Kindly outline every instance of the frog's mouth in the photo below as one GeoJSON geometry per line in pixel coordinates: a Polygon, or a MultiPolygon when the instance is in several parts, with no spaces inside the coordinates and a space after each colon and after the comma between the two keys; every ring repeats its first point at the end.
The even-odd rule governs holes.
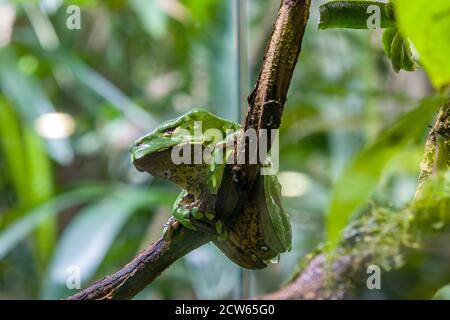
{"type": "Polygon", "coordinates": [[[171,148],[162,151],[150,153],[140,157],[133,154],[132,161],[137,170],[147,172],[153,175],[157,175],[165,169],[167,169],[163,167],[167,164],[167,159],[170,159],[171,148]]]}

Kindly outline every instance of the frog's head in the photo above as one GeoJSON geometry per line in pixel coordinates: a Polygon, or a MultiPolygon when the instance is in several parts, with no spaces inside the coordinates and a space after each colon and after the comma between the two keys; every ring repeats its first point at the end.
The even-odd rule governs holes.
{"type": "Polygon", "coordinates": [[[169,180],[171,177],[171,173],[175,166],[171,158],[172,148],[179,143],[177,140],[172,138],[172,133],[176,128],[176,126],[165,126],[159,128],[137,140],[130,148],[132,162],[139,171],[144,171],[154,176],[169,180]]]}
{"type": "Polygon", "coordinates": [[[198,138],[195,134],[199,124],[201,128],[200,132],[204,132],[209,129],[217,129],[224,133],[230,129],[235,130],[239,128],[238,124],[215,116],[207,111],[199,108],[194,108],[185,114],[175,119],[167,121],[161,125],[152,132],[137,140],[130,148],[133,163],[138,170],[147,172],[154,176],[170,180],[176,183],[181,187],[186,190],[186,184],[189,187],[205,179],[206,173],[204,173],[206,166],[202,165],[184,164],[175,164],[172,160],[172,151],[175,146],[182,146],[186,144],[198,143],[198,138]]]}
{"type": "MultiPolygon", "coordinates": [[[[191,125],[184,117],[183,122],[176,120],[167,122],[149,134],[139,139],[131,146],[130,150],[133,164],[140,171],[144,171],[156,177],[169,180],[173,182],[183,189],[197,195],[206,185],[208,177],[208,166],[206,163],[200,164],[194,164],[192,160],[194,151],[193,144],[194,144],[193,137],[187,128],[191,125]],[[190,163],[179,162],[180,158],[175,158],[172,156],[180,154],[180,149],[184,155],[185,149],[189,152],[190,163]],[[176,152],[174,153],[174,147],[176,152]]],[[[187,159],[183,156],[182,162],[187,159]]],[[[204,150],[201,147],[200,151],[204,150]]]]}

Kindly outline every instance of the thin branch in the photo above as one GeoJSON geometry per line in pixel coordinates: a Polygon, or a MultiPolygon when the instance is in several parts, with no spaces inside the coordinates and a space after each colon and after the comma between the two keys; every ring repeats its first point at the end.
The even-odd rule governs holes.
{"type": "MultiPolygon", "coordinates": [[[[255,88],[249,99],[249,108],[246,118],[245,129],[253,128],[259,133],[259,129],[279,129],[284,104],[291,79],[301,48],[301,44],[309,13],[310,0],[282,0],[275,24],[266,51],[261,71],[255,88]]],[[[69,298],[75,300],[102,299],[130,299],[140,292],[177,259],[211,240],[207,235],[201,232],[193,232],[182,228],[169,243],[161,239],[116,273],[97,282],[88,288],[69,298]]],[[[217,215],[227,225],[231,225],[245,202],[259,170],[259,165],[228,165],[225,171],[224,178],[219,191],[215,209],[217,215]]],[[[247,148],[245,144],[239,147],[238,153],[247,148]]]]}

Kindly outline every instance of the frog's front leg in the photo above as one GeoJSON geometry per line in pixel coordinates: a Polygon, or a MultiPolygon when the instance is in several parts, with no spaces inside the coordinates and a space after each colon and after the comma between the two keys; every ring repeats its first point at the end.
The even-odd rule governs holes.
{"type": "Polygon", "coordinates": [[[198,205],[194,198],[194,196],[183,190],[179,195],[177,199],[174,204],[172,212],[174,218],[182,225],[188,229],[192,230],[197,231],[197,229],[193,223],[192,224],[191,218],[199,217],[202,214],[199,211],[198,205]]]}
{"type": "Polygon", "coordinates": [[[190,194],[186,191],[182,191],[176,201],[173,208],[173,216],[183,226],[191,230],[197,231],[199,230],[217,236],[217,239],[221,241],[226,240],[228,236],[228,232],[226,231],[223,223],[215,217],[213,205],[214,201],[211,197],[205,196],[200,196],[199,199],[195,199],[194,195],[190,194]]]}
{"type": "Polygon", "coordinates": [[[180,222],[176,220],[172,215],[165,224],[163,228],[163,231],[162,236],[164,240],[169,241],[172,239],[174,233],[180,226],[180,222]]]}

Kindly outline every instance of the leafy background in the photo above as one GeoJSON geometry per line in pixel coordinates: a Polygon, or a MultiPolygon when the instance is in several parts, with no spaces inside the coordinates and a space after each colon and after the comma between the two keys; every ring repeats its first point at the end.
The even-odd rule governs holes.
{"type": "MultiPolygon", "coordinates": [[[[138,137],[151,130],[159,123],[199,105],[228,118],[239,118],[238,65],[235,42],[237,34],[235,17],[236,1],[192,0],[41,1],[1,1],[0,7],[0,299],[64,298],[76,291],[66,289],[66,281],[72,265],[80,266],[83,286],[118,269],[159,236],[178,190],[169,184],[136,171],[129,161],[128,147],[138,137]],[[73,4],[81,7],[81,31],[66,28],[67,7],[73,4]],[[55,138],[47,135],[61,126],[62,120],[48,120],[46,114],[65,112],[65,135],[55,138]]],[[[301,258],[327,237],[336,239],[352,214],[364,212],[372,202],[395,209],[404,206],[414,195],[425,134],[437,107],[420,101],[434,92],[431,83],[423,72],[394,74],[382,50],[379,31],[330,30],[317,32],[317,6],[326,1],[313,1],[309,26],[305,35],[302,53],[291,86],[280,135],[280,180],[282,184],[285,206],[291,217],[294,239],[292,252],[283,255],[280,262],[260,271],[246,271],[245,291],[255,296],[275,290],[291,276],[301,258]]],[[[181,259],[139,295],[137,299],[189,298],[237,298],[241,290],[240,271],[212,245],[207,245],[181,259]]],[[[249,91],[256,77],[266,43],[278,5],[277,1],[247,0],[249,79],[249,91]]],[[[401,28],[422,51],[420,36],[411,24],[414,7],[404,5],[423,1],[399,1],[401,28]]],[[[449,82],[448,73],[434,70],[432,57],[422,59],[437,88],[449,82]]],[[[389,288],[376,293],[377,298],[397,297],[394,289],[389,288]]],[[[449,51],[444,48],[433,57],[446,63],[449,51]]],[[[436,30],[437,41],[443,36],[436,30]]]]}

